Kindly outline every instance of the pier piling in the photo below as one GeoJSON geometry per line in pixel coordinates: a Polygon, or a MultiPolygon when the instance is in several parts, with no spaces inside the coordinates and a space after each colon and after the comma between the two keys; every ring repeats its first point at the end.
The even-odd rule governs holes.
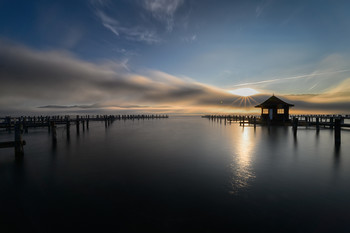
{"type": "Polygon", "coordinates": [[[298,122],[298,118],[294,117],[293,118],[293,131],[295,136],[297,134],[298,122]]]}
{"type": "Polygon", "coordinates": [[[76,118],[76,130],[78,135],[79,135],[80,127],[80,122],[79,115],[77,115],[76,118]]]}
{"type": "Polygon", "coordinates": [[[82,119],[82,123],[83,133],[85,130],[85,119],[82,119]]]}
{"type": "Polygon", "coordinates": [[[70,120],[68,115],[66,118],[66,134],[68,140],[70,137],[70,120]]]}
{"type": "Polygon", "coordinates": [[[253,119],[254,123],[254,130],[256,127],[256,117],[254,115],[254,121],[253,119]]]}
{"type": "Polygon", "coordinates": [[[316,130],[319,131],[320,129],[320,120],[318,116],[316,119],[316,130]]]}
{"type": "Polygon", "coordinates": [[[52,134],[52,142],[54,145],[57,144],[57,135],[55,122],[53,119],[50,123],[52,134]]]}
{"type": "Polygon", "coordinates": [[[21,131],[22,125],[19,123],[18,122],[15,126],[15,156],[23,156],[24,154],[24,152],[23,147],[24,143],[22,139],[22,136],[21,131]]]}
{"type": "Polygon", "coordinates": [[[340,146],[341,142],[341,120],[339,119],[335,119],[335,125],[334,123],[335,133],[335,144],[336,146],[340,146]]]}

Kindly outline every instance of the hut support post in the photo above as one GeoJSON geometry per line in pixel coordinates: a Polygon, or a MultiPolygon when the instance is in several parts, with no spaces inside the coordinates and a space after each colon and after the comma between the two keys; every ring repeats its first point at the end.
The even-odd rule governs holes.
{"type": "Polygon", "coordinates": [[[298,122],[298,118],[294,117],[293,118],[293,131],[295,136],[297,134],[298,122]]]}

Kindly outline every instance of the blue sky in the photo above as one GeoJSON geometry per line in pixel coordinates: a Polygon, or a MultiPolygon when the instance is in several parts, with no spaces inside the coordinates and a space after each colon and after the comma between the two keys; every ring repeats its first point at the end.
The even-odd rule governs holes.
{"type": "MultiPolygon", "coordinates": [[[[350,27],[349,1],[240,1],[188,0],[140,0],[42,1],[31,1],[1,0],[0,5],[0,37],[3,47],[14,50],[21,48],[29,53],[45,55],[54,53],[62,59],[67,59],[115,72],[115,76],[121,75],[127,77],[143,76],[158,83],[159,76],[172,76],[191,85],[205,86],[222,91],[243,87],[258,89],[263,94],[277,93],[288,98],[313,94],[313,103],[322,102],[320,97],[326,94],[328,100],[334,97],[334,102],[346,104],[340,110],[347,110],[349,88],[348,83],[350,72],[350,49],[349,45],[350,27]],[[334,90],[342,93],[343,98],[339,99],[340,94],[334,90]]],[[[114,106],[111,96],[95,100],[91,97],[86,99],[72,98],[65,100],[42,101],[39,97],[31,101],[33,107],[40,105],[72,105],[76,104],[114,106]]],[[[123,98],[143,106],[155,107],[166,104],[148,100],[140,104],[140,99],[131,101],[134,92],[125,92],[123,98]]],[[[193,102],[186,105],[181,98],[170,103],[182,106],[195,106],[193,102]]],[[[14,72],[9,71],[1,76],[11,76],[14,72]]],[[[215,99],[227,98],[225,94],[215,99]]],[[[23,55],[19,51],[17,59],[23,55]]],[[[168,88],[174,85],[168,83],[168,88]]]]}

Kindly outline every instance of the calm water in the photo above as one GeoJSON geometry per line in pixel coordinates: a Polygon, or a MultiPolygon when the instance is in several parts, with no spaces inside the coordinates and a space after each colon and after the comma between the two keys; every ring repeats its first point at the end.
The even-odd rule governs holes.
{"type": "MultiPolygon", "coordinates": [[[[339,150],[334,149],[333,131],[322,128],[318,134],[314,128],[299,128],[297,138],[293,137],[292,128],[278,127],[268,129],[264,127],[241,127],[237,124],[227,125],[196,117],[173,117],[168,119],[124,121],[116,121],[106,129],[103,122],[90,122],[90,129],[77,135],[72,124],[70,140],[67,140],[65,128],[60,125],[57,130],[58,142],[56,147],[52,146],[50,136],[45,128],[32,129],[23,137],[27,142],[24,159],[16,162],[12,149],[0,149],[0,232],[58,232],[94,230],[98,232],[320,232],[350,232],[350,131],[342,131],[342,144],[339,150]]],[[[14,135],[1,131],[0,141],[12,140],[14,135]]]]}

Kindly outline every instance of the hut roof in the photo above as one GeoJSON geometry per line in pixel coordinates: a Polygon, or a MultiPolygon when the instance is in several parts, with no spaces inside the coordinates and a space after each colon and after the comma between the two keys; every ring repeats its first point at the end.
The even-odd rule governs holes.
{"type": "Polygon", "coordinates": [[[295,105],[291,104],[285,102],[273,95],[268,99],[262,103],[258,105],[254,106],[256,107],[265,108],[282,108],[286,106],[291,107],[295,105]]]}

